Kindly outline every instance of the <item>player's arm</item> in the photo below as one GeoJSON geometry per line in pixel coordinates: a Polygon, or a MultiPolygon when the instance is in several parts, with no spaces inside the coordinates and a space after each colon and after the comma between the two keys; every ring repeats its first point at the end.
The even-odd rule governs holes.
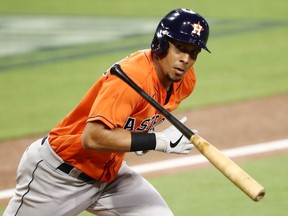
{"type": "Polygon", "coordinates": [[[142,151],[153,150],[160,151],[168,153],[187,154],[192,150],[193,146],[188,139],[187,139],[173,126],[171,126],[162,132],[148,133],[134,133],[126,130],[122,128],[115,128],[111,129],[106,126],[102,122],[99,121],[95,122],[91,122],[87,123],[82,135],[83,148],[87,150],[105,151],[120,152],[142,151]]]}
{"type": "Polygon", "coordinates": [[[106,125],[99,121],[95,122],[89,122],[87,123],[82,135],[82,140],[83,148],[87,150],[105,151],[120,152],[129,152],[131,148],[131,133],[128,131],[122,128],[117,128],[111,129],[106,126],[106,125]]]}

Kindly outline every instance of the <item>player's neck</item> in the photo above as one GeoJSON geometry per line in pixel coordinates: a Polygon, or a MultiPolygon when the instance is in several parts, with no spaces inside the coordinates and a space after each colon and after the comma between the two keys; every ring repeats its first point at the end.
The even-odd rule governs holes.
{"type": "Polygon", "coordinates": [[[169,90],[172,84],[172,81],[170,81],[167,79],[165,74],[159,63],[159,58],[155,56],[153,56],[153,62],[155,70],[157,74],[159,80],[162,85],[166,90],[166,91],[170,91],[169,90]]]}

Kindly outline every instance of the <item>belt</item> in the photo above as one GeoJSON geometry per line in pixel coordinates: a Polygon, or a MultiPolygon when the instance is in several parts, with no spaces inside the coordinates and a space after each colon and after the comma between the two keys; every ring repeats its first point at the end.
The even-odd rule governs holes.
{"type": "MultiPolygon", "coordinates": [[[[65,163],[60,164],[56,169],[57,169],[69,175],[70,176],[74,177],[85,182],[91,182],[95,180],[95,179],[92,178],[73,166],[69,164],[64,162],[65,163]]],[[[46,136],[42,139],[41,144],[42,146],[48,137],[49,136],[46,136]]]]}
{"type": "Polygon", "coordinates": [[[82,172],[73,166],[67,163],[63,163],[61,164],[56,168],[58,169],[65,173],[69,175],[85,182],[90,182],[96,180],[82,172]]]}

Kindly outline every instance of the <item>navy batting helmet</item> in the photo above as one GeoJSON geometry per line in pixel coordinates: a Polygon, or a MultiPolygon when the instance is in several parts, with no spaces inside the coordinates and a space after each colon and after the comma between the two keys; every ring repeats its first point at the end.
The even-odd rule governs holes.
{"type": "Polygon", "coordinates": [[[165,54],[168,50],[168,46],[167,37],[183,42],[195,45],[200,47],[204,49],[209,52],[210,52],[206,45],[209,35],[209,27],[207,21],[201,16],[199,14],[188,9],[176,9],[168,13],[160,22],[156,29],[154,37],[151,44],[152,53],[158,56],[165,54]]]}

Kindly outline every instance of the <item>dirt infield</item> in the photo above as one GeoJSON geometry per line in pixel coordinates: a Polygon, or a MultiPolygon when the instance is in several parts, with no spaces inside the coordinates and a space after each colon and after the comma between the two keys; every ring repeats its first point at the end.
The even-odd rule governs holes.
{"type": "MultiPolygon", "coordinates": [[[[215,106],[204,109],[192,111],[188,113],[174,114],[178,117],[185,116],[189,117],[187,125],[198,130],[201,136],[205,138],[219,149],[224,149],[265,142],[281,139],[288,138],[288,94],[239,103],[231,104],[224,106],[215,106]]],[[[0,142],[0,162],[2,165],[0,168],[1,175],[0,186],[0,190],[4,190],[15,186],[15,179],[17,166],[23,152],[31,142],[41,137],[42,135],[20,139],[0,142]]],[[[129,165],[135,165],[143,163],[156,161],[178,157],[178,155],[170,155],[154,152],[150,152],[144,156],[139,157],[132,153],[126,154],[126,160],[129,165]]],[[[271,152],[271,154],[287,154],[288,151],[271,152]]],[[[169,125],[167,121],[157,129],[161,129],[169,125]]],[[[258,157],[270,156],[266,154],[258,157]]],[[[191,154],[199,154],[195,151],[191,154]]],[[[6,203],[2,201],[1,204],[6,203]]],[[[192,169],[193,167],[188,168],[192,169]]]]}

